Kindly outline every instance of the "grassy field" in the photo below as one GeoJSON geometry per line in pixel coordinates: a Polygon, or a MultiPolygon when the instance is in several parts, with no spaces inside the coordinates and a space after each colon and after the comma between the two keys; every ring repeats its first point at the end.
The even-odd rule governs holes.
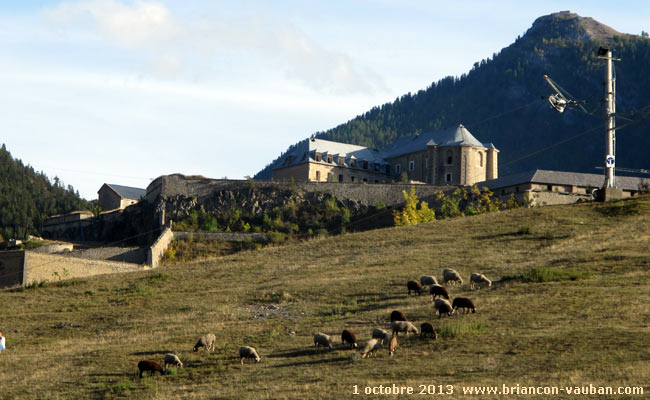
{"type": "MultiPolygon", "coordinates": [[[[576,398],[565,393],[553,396],[463,395],[463,386],[554,387],[642,387],[646,395],[650,388],[650,197],[617,202],[524,209],[319,239],[283,246],[272,246],[192,263],[173,263],[151,271],[56,282],[43,287],[0,292],[0,328],[7,337],[8,350],[0,355],[0,399],[156,398],[248,398],[252,399],[375,398],[363,394],[366,389],[384,385],[411,386],[416,393],[402,398],[576,398]],[[492,287],[471,291],[467,282],[460,288],[449,287],[451,297],[471,297],[478,312],[437,319],[428,296],[406,296],[406,282],[426,274],[439,276],[444,267],[455,268],[467,280],[471,272],[480,271],[495,281],[492,287]],[[401,309],[416,325],[429,320],[441,333],[439,340],[403,337],[393,358],[383,348],[376,357],[365,359],[340,345],[340,331],[348,327],[365,343],[374,327],[388,329],[391,310],[401,309]],[[161,359],[168,352],[176,352],[186,367],[139,380],[136,365],[142,359],[161,359]],[[259,364],[240,365],[237,350],[242,345],[255,346],[263,357],[259,364]],[[217,335],[216,352],[191,352],[198,336],[211,332],[217,335]],[[335,335],[334,351],[316,351],[312,338],[314,331],[335,335]],[[423,388],[437,394],[418,395],[423,388]]],[[[584,398],[631,398],[605,395],[584,398]]]]}

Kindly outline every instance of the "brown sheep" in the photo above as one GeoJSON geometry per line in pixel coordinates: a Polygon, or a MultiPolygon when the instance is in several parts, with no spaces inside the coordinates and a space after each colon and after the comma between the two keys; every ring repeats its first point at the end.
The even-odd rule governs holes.
{"type": "Polygon", "coordinates": [[[352,331],[345,329],[344,331],[343,329],[341,336],[342,344],[343,344],[347,343],[350,347],[351,348],[358,348],[358,346],[356,336],[352,331]]]}
{"type": "Polygon", "coordinates": [[[430,285],[429,288],[429,294],[431,295],[431,299],[433,302],[436,297],[442,297],[448,300],[449,300],[449,296],[448,292],[445,287],[444,287],[440,285],[430,285]]]}
{"type": "Polygon", "coordinates": [[[430,335],[435,339],[437,339],[438,335],[436,331],[431,323],[426,322],[421,324],[421,331],[420,336],[422,337],[423,336],[430,335]]]}
{"type": "Polygon", "coordinates": [[[395,310],[391,312],[390,320],[392,324],[393,321],[408,321],[404,313],[398,310],[395,310]]]}
{"type": "Polygon", "coordinates": [[[453,300],[453,302],[452,306],[454,310],[459,309],[464,309],[467,314],[471,310],[472,314],[476,312],[476,309],[471,299],[462,297],[458,297],[453,300]]]}
{"type": "Polygon", "coordinates": [[[160,372],[161,375],[163,375],[163,368],[157,361],[151,360],[143,360],[138,363],[139,375],[141,379],[143,376],[143,372],[147,371],[151,372],[151,375],[155,374],[155,372],[160,372]]]}
{"type": "Polygon", "coordinates": [[[412,290],[413,291],[415,292],[419,295],[421,295],[422,286],[419,282],[411,280],[407,282],[408,295],[410,295],[412,290]]]}
{"type": "Polygon", "coordinates": [[[398,341],[397,336],[394,332],[389,343],[389,356],[392,356],[398,344],[398,341]]]}

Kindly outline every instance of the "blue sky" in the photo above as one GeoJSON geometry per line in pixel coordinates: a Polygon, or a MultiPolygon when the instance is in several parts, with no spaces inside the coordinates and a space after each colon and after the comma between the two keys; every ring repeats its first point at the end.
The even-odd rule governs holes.
{"type": "Polygon", "coordinates": [[[416,1],[400,0],[314,1],[206,1],[127,0],[0,1],[0,139],[16,158],[76,188],[86,199],[93,199],[104,182],[145,188],[158,175],[180,172],[215,177],[242,178],[257,172],[289,146],[315,132],[331,128],[407,92],[414,92],[448,75],[458,76],[468,71],[475,62],[499,52],[527,30],[537,17],[566,9],[593,18],[622,32],[638,34],[650,30],[650,2],[644,1],[522,1],[416,1]]]}

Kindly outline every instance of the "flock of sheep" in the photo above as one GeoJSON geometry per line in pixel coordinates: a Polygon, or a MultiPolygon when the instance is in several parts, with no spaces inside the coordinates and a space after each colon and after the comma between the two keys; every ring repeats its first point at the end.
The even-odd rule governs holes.
{"type": "MultiPolygon", "coordinates": [[[[362,358],[373,355],[388,341],[389,356],[393,355],[397,346],[399,333],[428,335],[437,340],[438,334],[431,323],[425,322],[420,325],[420,330],[411,322],[407,319],[404,313],[395,309],[390,315],[392,334],[380,328],[373,328],[372,337],[360,351],[362,358]]],[[[428,287],[428,291],[434,304],[434,308],[439,318],[444,315],[451,316],[457,310],[475,313],[476,309],[472,300],[464,297],[456,297],[451,304],[449,294],[445,286],[439,284],[434,276],[423,275],[419,282],[412,280],[407,282],[408,296],[413,292],[421,295],[424,287],[428,287]]],[[[165,354],[164,361],[164,367],[154,360],[143,360],[138,363],[141,379],[144,371],[153,374],[157,372],[164,373],[170,365],[181,368],[184,366],[176,354],[165,354]]],[[[442,283],[446,285],[462,285],[463,280],[458,272],[453,269],[445,268],[442,275],[442,283]]],[[[215,334],[207,334],[199,338],[193,349],[195,352],[204,347],[207,351],[214,351],[216,338],[215,334]]],[[[239,355],[242,366],[245,359],[252,359],[259,363],[261,359],[255,348],[248,346],[240,346],[239,355]]],[[[315,333],[313,337],[314,346],[332,349],[332,337],[324,333],[315,333]]],[[[359,347],[355,333],[348,329],[344,329],[341,334],[342,344],[347,345],[351,348],[358,349],[359,347]]],[[[470,277],[470,289],[485,284],[489,287],[493,284],[485,275],[478,273],[472,273],[470,277]]]]}
{"type": "MultiPolygon", "coordinates": [[[[183,365],[177,355],[169,353],[164,356],[164,366],[161,366],[156,360],[143,360],[138,363],[139,377],[142,378],[144,372],[149,372],[153,375],[155,372],[159,372],[162,376],[170,364],[171,365],[182,369],[183,365]]],[[[201,336],[198,340],[193,349],[194,353],[201,348],[205,348],[209,352],[214,351],[215,347],[216,335],[211,333],[201,336]]],[[[253,359],[258,363],[261,359],[261,358],[253,347],[247,346],[240,346],[239,353],[242,366],[245,359],[253,359]]]]}
{"type": "MultiPolygon", "coordinates": [[[[395,309],[390,315],[392,334],[380,328],[374,328],[372,332],[372,338],[366,342],[365,346],[360,350],[362,358],[373,355],[388,341],[388,350],[389,356],[393,355],[397,346],[399,333],[411,333],[423,336],[430,336],[437,340],[438,335],[432,324],[428,322],[421,323],[419,332],[415,325],[407,319],[404,313],[395,309]]],[[[425,275],[420,278],[420,282],[414,281],[407,282],[408,296],[413,292],[421,295],[423,287],[429,286],[428,290],[439,318],[446,314],[450,316],[457,310],[476,313],[476,308],[470,298],[456,297],[451,304],[449,300],[449,294],[445,287],[439,284],[436,277],[425,275]]],[[[443,269],[443,283],[451,285],[462,285],[463,281],[459,273],[452,269],[443,269]]],[[[472,273],[470,277],[470,284],[471,290],[484,283],[489,287],[493,284],[485,275],[478,273],[472,273]]],[[[350,348],[359,348],[355,333],[345,328],[341,335],[342,344],[348,344],[350,348]]],[[[332,337],[323,333],[315,333],[314,338],[314,344],[317,348],[321,346],[332,349],[332,337]]]]}

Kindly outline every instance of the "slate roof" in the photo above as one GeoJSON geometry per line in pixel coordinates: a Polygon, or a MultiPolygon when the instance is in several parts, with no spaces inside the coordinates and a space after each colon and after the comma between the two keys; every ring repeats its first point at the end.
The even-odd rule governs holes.
{"type": "MultiPolygon", "coordinates": [[[[485,186],[492,190],[527,183],[565,185],[599,188],[603,186],[605,178],[603,174],[592,174],[571,172],[544,170],[531,170],[491,180],[478,183],[479,187],[485,186]]],[[[615,181],[617,187],[624,190],[637,191],[643,178],[624,176],[616,176],[615,181]]]]}
{"type": "Polygon", "coordinates": [[[484,144],[479,141],[461,124],[445,130],[428,132],[422,133],[418,135],[400,138],[385,148],[380,151],[384,158],[393,158],[402,155],[421,151],[426,149],[428,145],[449,146],[470,146],[490,148],[496,148],[491,144],[484,144]]]}
{"type": "Polygon", "coordinates": [[[286,167],[307,162],[317,162],[315,158],[316,152],[320,152],[322,157],[320,162],[327,164],[326,159],[326,155],[332,155],[334,159],[334,164],[337,164],[337,157],[345,157],[345,162],[348,166],[351,158],[356,159],[358,163],[365,161],[372,163],[386,164],[387,163],[381,156],[377,150],[361,146],[313,138],[301,141],[284,155],[278,168],[286,167]]]}
{"type": "Polygon", "coordinates": [[[117,193],[120,197],[124,198],[129,199],[139,200],[145,197],[146,193],[146,189],[125,186],[105,183],[106,186],[110,188],[117,193]]]}

